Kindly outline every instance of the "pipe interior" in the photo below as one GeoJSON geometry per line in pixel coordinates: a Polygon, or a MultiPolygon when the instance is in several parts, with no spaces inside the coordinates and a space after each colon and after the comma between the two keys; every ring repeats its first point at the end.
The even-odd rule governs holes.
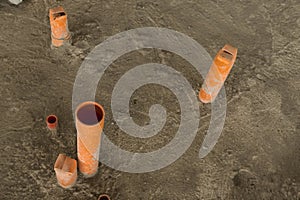
{"type": "Polygon", "coordinates": [[[79,121],[87,125],[94,125],[98,123],[102,120],[103,116],[103,114],[102,109],[98,106],[93,104],[89,104],[80,108],[77,113],[77,117],[79,121]]]}
{"type": "Polygon", "coordinates": [[[101,200],[111,200],[106,196],[102,196],[98,199],[101,200]]]}
{"type": "Polygon", "coordinates": [[[56,122],[56,117],[54,116],[49,116],[48,119],[48,123],[52,124],[56,122]]]}
{"type": "Polygon", "coordinates": [[[64,12],[58,12],[60,13],[55,13],[53,14],[54,20],[57,18],[62,17],[60,16],[64,16],[67,14],[64,12]]]}

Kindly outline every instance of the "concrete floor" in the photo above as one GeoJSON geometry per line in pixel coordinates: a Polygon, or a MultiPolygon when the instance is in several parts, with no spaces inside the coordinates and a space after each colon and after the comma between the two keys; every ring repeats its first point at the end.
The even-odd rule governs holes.
{"type": "MultiPolygon", "coordinates": [[[[0,1],[0,104],[0,157],[0,199],[96,199],[102,193],[108,193],[113,200],[125,200],[154,199],[167,200],[184,199],[188,200],[245,199],[300,200],[300,144],[300,57],[300,5],[298,0],[247,1],[243,0],[226,1],[222,0],[203,1],[191,0],[115,0],[111,1],[97,0],[70,0],[56,1],[25,0],[18,6],[9,5],[6,1],[0,1]],[[239,48],[237,60],[225,85],[228,103],[226,120],[222,135],[213,151],[201,161],[197,156],[210,119],[210,105],[198,104],[201,111],[201,120],[198,133],[192,145],[182,157],[169,166],[160,170],[143,174],[133,174],[117,171],[104,165],[100,166],[98,174],[94,178],[86,179],[79,175],[77,183],[73,188],[65,190],[57,185],[53,166],[58,153],[65,153],[76,159],[76,132],[72,116],[72,91],[75,78],[82,61],[93,48],[110,36],[126,30],[146,26],[163,27],[184,33],[197,41],[214,57],[218,50],[228,43],[239,48]],[[51,49],[50,30],[48,16],[48,9],[60,4],[65,8],[69,18],[69,28],[73,35],[73,46],[57,49],[51,49]],[[58,134],[50,134],[45,127],[45,117],[54,112],[60,119],[58,134]]],[[[132,116],[136,123],[143,125],[149,121],[149,117],[142,113],[147,113],[150,105],[158,103],[168,107],[168,122],[161,133],[148,141],[127,136],[115,124],[111,113],[110,102],[113,86],[126,71],[137,65],[150,62],[163,63],[181,72],[197,92],[203,81],[192,66],[177,55],[162,50],[141,50],[122,56],[113,63],[100,82],[97,97],[106,110],[105,131],[113,142],[123,148],[134,152],[142,147],[148,151],[159,148],[167,144],[172,138],[180,119],[178,103],[170,91],[156,85],[149,85],[142,88],[133,95],[130,107],[132,116]]]]}

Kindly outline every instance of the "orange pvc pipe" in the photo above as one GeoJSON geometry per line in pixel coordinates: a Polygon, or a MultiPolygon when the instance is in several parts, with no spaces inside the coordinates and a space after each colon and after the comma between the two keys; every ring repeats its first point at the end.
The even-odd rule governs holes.
{"type": "Polygon", "coordinates": [[[67,15],[62,6],[54,8],[53,8],[49,10],[49,14],[51,30],[52,46],[57,47],[58,47],[62,46],[65,42],[69,42],[71,37],[68,27],[67,15]]]}
{"type": "Polygon", "coordinates": [[[107,194],[103,194],[99,196],[98,200],[110,200],[110,198],[107,194]]]}
{"type": "Polygon", "coordinates": [[[199,95],[199,99],[204,103],[209,103],[214,101],[222,87],[225,81],[232,68],[237,56],[237,48],[233,47],[229,45],[225,45],[218,53],[214,59],[214,60],[206,77],[201,89],[200,90],[199,95]]]}
{"type": "Polygon", "coordinates": [[[58,120],[57,116],[53,115],[49,115],[48,117],[47,115],[46,122],[47,126],[49,130],[53,131],[57,129],[58,124],[58,120]]]}
{"type": "Polygon", "coordinates": [[[77,179],[77,161],[63,154],[59,154],[59,155],[55,163],[54,168],[56,175],[57,180],[59,185],[64,188],[68,188],[72,187],[75,183],[77,179]]]}
{"type": "Polygon", "coordinates": [[[105,112],[102,106],[95,102],[84,102],[78,106],[75,112],[76,119],[77,139],[77,149],[79,165],[79,170],[87,177],[93,176],[97,173],[98,169],[98,165],[99,161],[98,162],[100,147],[101,135],[104,125],[105,112]]]}

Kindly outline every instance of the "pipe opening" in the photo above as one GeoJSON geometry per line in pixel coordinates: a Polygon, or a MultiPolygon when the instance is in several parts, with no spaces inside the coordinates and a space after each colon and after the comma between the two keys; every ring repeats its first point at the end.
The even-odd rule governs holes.
{"type": "Polygon", "coordinates": [[[224,50],[221,55],[222,55],[222,57],[230,61],[231,60],[233,59],[233,55],[229,52],[225,50],[224,50]]]}
{"type": "Polygon", "coordinates": [[[226,54],[232,55],[232,53],[230,53],[230,52],[226,50],[222,51],[226,54]]]}
{"type": "Polygon", "coordinates": [[[67,14],[64,12],[57,12],[59,13],[54,13],[53,15],[54,21],[57,17],[58,18],[62,16],[64,16],[67,14]]]}
{"type": "Polygon", "coordinates": [[[48,115],[47,122],[51,124],[52,124],[56,123],[57,119],[56,116],[52,115],[50,115],[49,117],[48,115]]]}
{"type": "Polygon", "coordinates": [[[79,121],[87,125],[94,125],[100,122],[103,118],[103,112],[101,108],[97,105],[93,104],[88,104],[90,105],[86,105],[80,108],[79,109],[77,113],[77,117],[79,121]]]}
{"type": "Polygon", "coordinates": [[[97,199],[100,200],[110,200],[110,198],[106,195],[102,195],[97,199]]]}

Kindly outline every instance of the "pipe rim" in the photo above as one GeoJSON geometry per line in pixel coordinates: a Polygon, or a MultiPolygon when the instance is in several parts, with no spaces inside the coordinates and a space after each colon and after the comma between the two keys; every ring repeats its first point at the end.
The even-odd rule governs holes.
{"type": "Polygon", "coordinates": [[[58,119],[56,115],[48,115],[46,119],[46,121],[47,123],[52,125],[53,124],[57,123],[58,119]]]}
{"type": "Polygon", "coordinates": [[[99,200],[110,200],[110,197],[106,194],[101,194],[98,199],[99,200]]]}
{"type": "Polygon", "coordinates": [[[78,121],[83,124],[87,126],[94,126],[100,124],[98,123],[102,123],[105,118],[105,113],[104,109],[101,105],[96,102],[91,101],[87,101],[80,104],[78,106],[75,112],[75,116],[78,121]],[[92,117],[88,117],[85,115],[90,114],[95,114],[96,111],[96,116],[92,117]],[[91,108],[93,107],[97,109],[92,111],[91,111],[92,109],[91,108]],[[86,111],[86,113],[82,112],[85,111],[86,111]],[[83,110],[86,109],[88,110],[83,110]]]}

